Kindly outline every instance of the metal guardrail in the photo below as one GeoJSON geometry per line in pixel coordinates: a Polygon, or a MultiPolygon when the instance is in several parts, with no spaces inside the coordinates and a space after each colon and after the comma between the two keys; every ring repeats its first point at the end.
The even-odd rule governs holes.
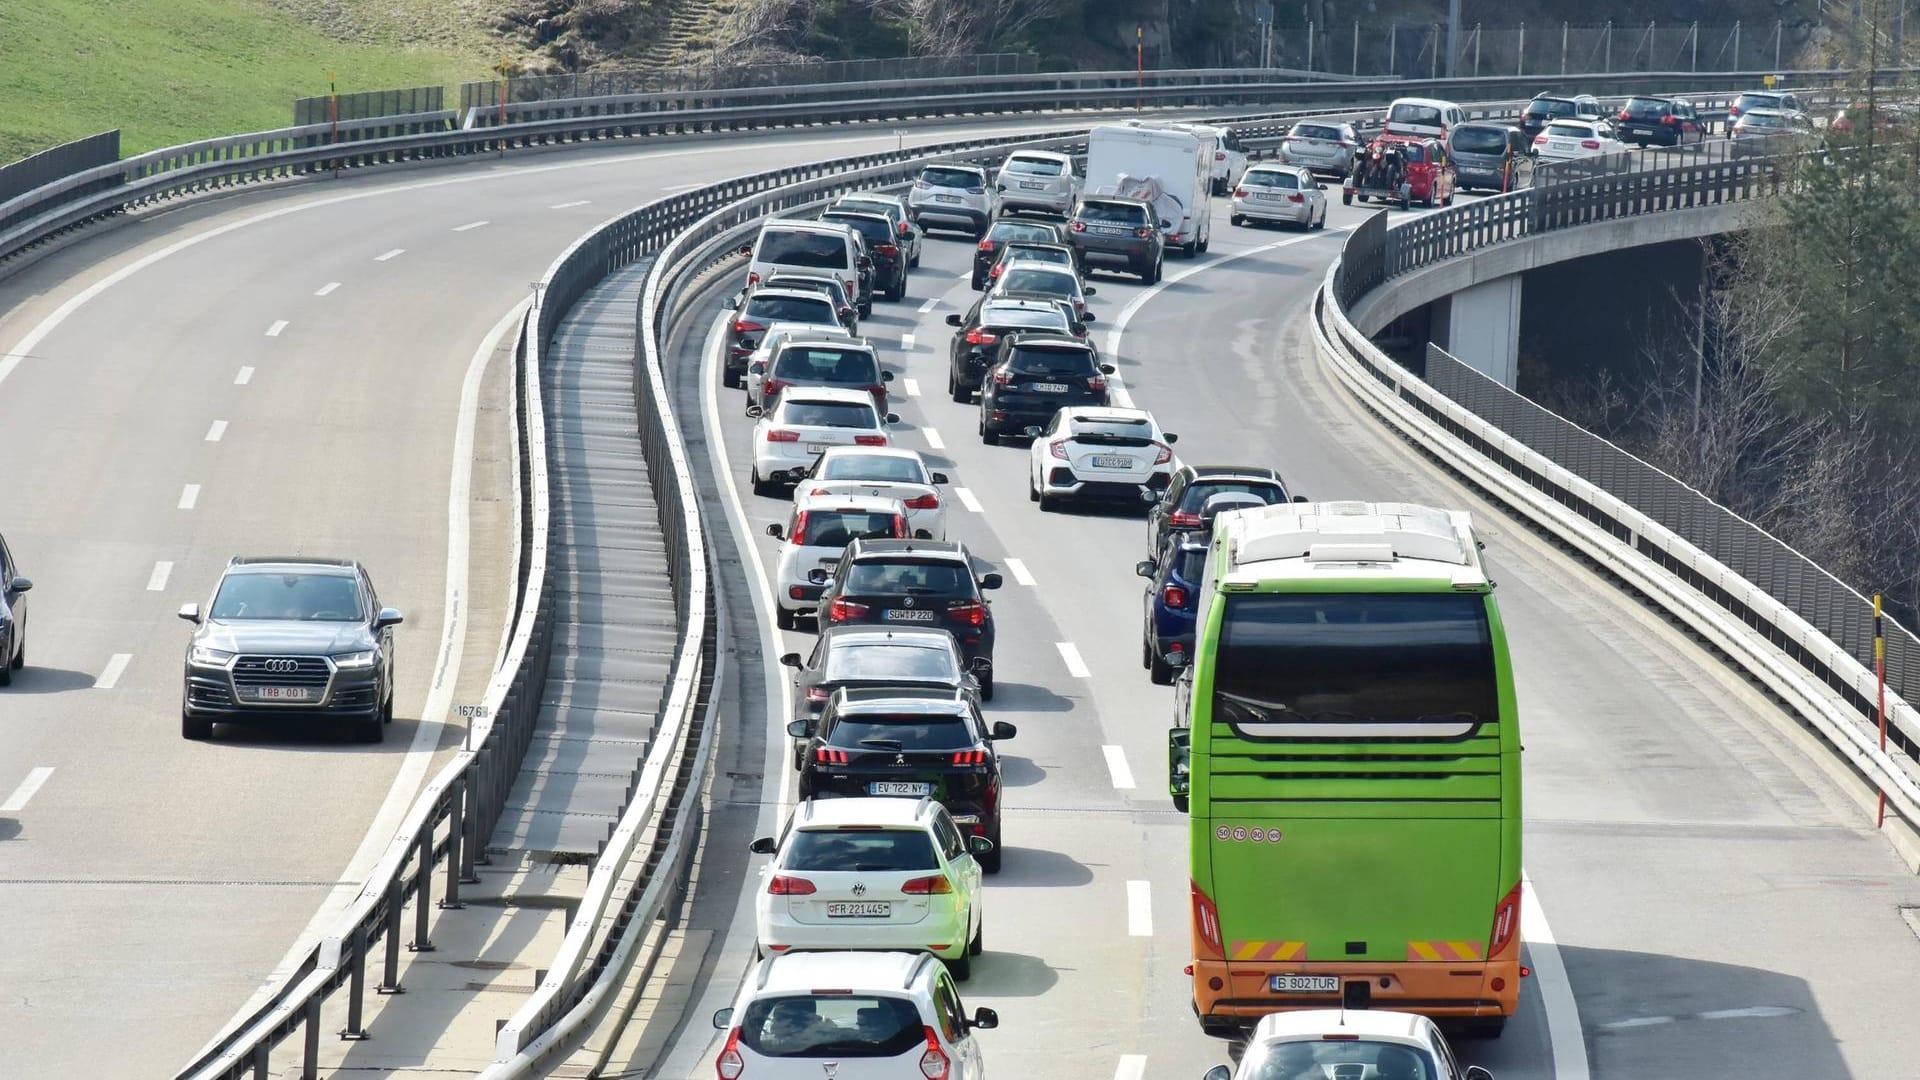
{"type": "Polygon", "coordinates": [[[1877,747],[1871,605],[1864,597],[1779,540],[1658,469],[1485,377],[1437,348],[1429,347],[1425,378],[1392,361],[1349,321],[1346,310],[1400,275],[1504,243],[1562,229],[1780,194],[1792,156],[1689,164],[1659,171],[1597,176],[1514,193],[1430,214],[1389,229],[1383,212],[1353,232],[1315,300],[1314,329],[1322,356],[1363,401],[1397,428],[1527,518],[1595,558],[1701,634],[1810,720],[1848,761],[1878,787],[1901,817],[1920,827],[1920,782],[1912,760],[1920,745],[1920,715],[1908,703],[1920,699],[1920,639],[1896,623],[1887,637],[1888,736],[1900,758],[1877,747]]]}

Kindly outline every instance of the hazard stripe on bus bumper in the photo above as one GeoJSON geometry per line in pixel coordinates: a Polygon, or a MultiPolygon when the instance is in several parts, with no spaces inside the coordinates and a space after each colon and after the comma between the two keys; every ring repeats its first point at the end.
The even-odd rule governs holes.
{"type": "Polygon", "coordinates": [[[1231,945],[1231,959],[1235,961],[1296,961],[1305,959],[1306,945],[1305,941],[1233,941],[1231,945]]]}
{"type": "Polygon", "coordinates": [[[1469,941],[1412,941],[1408,942],[1407,957],[1408,961],[1477,961],[1482,959],[1479,944],[1469,941]]]}

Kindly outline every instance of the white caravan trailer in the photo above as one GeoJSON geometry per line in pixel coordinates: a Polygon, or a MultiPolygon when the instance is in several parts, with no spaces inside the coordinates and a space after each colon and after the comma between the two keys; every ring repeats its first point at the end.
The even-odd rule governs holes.
{"type": "Polygon", "coordinates": [[[1189,257],[1207,249],[1210,242],[1210,206],[1215,138],[1176,128],[1165,129],[1112,124],[1095,126],[1090,133],[1087,159],[1086,192],[1140,199],[1155,206],[1168,249],[1177,249],[1189,257]]]}

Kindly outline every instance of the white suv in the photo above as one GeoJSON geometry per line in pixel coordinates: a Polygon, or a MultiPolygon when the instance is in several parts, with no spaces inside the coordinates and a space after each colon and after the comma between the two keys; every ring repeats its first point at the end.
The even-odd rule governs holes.
{"type": "Polygon", "coordinates": [[[713,1027],[727,1033],[714,1065],[720,1080],[822,1080],[896,1080],[917,1075],[934,1080],[984,1080],[983,1058],[973,1031],[997,1028],[999,1019],[993,1009],[980,1007],[968,1018],[950,974],[928,953],[825,952],[782,955],[760,961],[749,974],[734,1005],[714,1013],[713,1027]]]}
{"type": "Polygon", "coordinates": [[[914,223],[928,229],[937,228],[964,231],[978,238],[983,236],[996,214],[998,201],[984,167],[964,164],[933,164],[925,167],[911,189],[908,199],[909,212],[914,223]]]}
{"type": "Polygon", "coordinates": [[[955,979],[966,981],[983,942],[982,869],[976,857],[994,849],[991,838],[963,834],[946,809],[932,798],[854,797],[801,802],[779,840],[767,836],[753,841],[750,851],[775,857],[762,871],[756,902],[756,926],[761,953],[829,949],[928,950],[945,960],[955,979]]]}
{"type": "Polygon", "coordinates": [[[1022,150],[1011,153],[999,169],[995,183],[1003,213],[1019,209],[1034,209],[1065,214],[1072,209],[1078,193],[1078,186],[1071,157],[1055,152],[1022,150]]]}

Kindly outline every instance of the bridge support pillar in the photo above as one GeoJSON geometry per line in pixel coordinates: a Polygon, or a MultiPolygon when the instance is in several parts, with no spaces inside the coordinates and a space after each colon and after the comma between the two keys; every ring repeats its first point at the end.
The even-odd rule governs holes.
{"type": "Polygon", "coordinates": [[[1435,303],[1434,340],[1445,340],[1445,347],[1455,357],[1511,390],[1516,386],[1523,275],[1511,274],[1465,288],[1435,303]]]}

